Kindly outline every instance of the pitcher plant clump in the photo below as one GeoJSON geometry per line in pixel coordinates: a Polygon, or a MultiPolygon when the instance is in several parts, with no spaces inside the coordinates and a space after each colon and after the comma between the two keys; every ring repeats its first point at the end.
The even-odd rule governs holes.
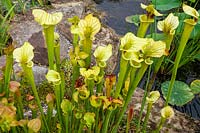
{"type": "MultiPolygon", "coordinates": [[[[104,46],[98,46],[93,50],[93,43],[101,29],[101,24],[99,19],[91,14],[86,15],[84,18],[74,17],[66,19],[72,24],[70,29],[73,36],[72,47],[70,48],[68,60],[72,66],[72,71],[71,75],[70,86],[66,86],[65,79],[66,81],[65,73],[61,67],[60,50],[60,34],[55,32],[55,26],[62,21],[63,15],[61,12],[55,13],[49,13],[40,9],[34,9],[32,13],[36,22],[42,26],[48,53],[48,60],[49,66],[48,71],[45,76],[49,86],[51,85],[52,91],[46,95],[46,101],[41,101],[38,95],[38,90],[34,78],[33,69],[34,48],[29,42],[25,42],[22,46],[15,49],[11,49],[7,56],[9,57],[7,67],[11,64],[12,68],[13,59],[17,62],[22,69],[23,73],[27,80],[34,95],[37,105],[33,104],[28,105],[32,112],[31,119],[25,119],[24,114],[24,108],[22,94],[23,88],[19,82],[10,80],[12,70],[5,72],[5,79],[3,83],[4,88],[0,97],[0,132],[23,132],[27,133],[38,132],[54,132],[67,133],[76,132],[80,133],[85,132],[108,133],[106,132],[117,133],[133,95],[144,75],[148,71],[148,77],[142,102],[136,129],[136,133],[141,132],[148,132],[147,125],[154,105],[159,99],[161,94],[158,90],[151,91],[156,76],[164,60],[170,53],[170,47],[174,39],[175,34],[179,24],[179,18],[172,13],[169,13],[166,18],[157,23],[157,29],[163,32],[164,38],[160,39],[145,36],[150,24],[157,22],[156,18],[164,15],[157,11],[153,5],[147,5],[141,4],[141,6],[147,13],[139,16],[140,24],[136,35],[130,31],[121,37],[119,49],[121,56],[120,55],[119,72],[115,74],[106,73],[107,66],[111,64],[107,63],[113,53],[113,44],[104,44],[104,46]],[[45,113],[43,109],[43,102],[48,106],[45,113]],[[146,109],[146,115],[142,121],[143,109],[146,109]],[[154,76],[150,79],[151,71],[154,76]]],[[[186,44],[194,27],[198,23],[199,14],[195,9],[185,4],[181,5],[185,14],[192,16],[184,20],[184,27],[174,64],[173,72],[167,96],[165,106],[161,111],[161,118],[157,125],[155,132],[159,132],[163,126],[166,120],[171,118],[175,115],[173,109],[168,105],[180,60],[186,44]]],[[[135,117],[134,106],[130,106],[127,121],[126,133],[128,133],[132,124],[131,120],[135,117]]]]}

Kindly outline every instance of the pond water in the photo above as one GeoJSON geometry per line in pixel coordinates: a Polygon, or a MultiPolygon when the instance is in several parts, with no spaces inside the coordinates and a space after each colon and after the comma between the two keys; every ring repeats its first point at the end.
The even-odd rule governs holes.
{"type": "Polygon", "coordinates": [[[95,0],[95,1],[97,4],[97,9],[105,12],[106,14],[106,18],[105,16],[104,23],[106,24],[114,29],[115,29],[116,33],[123,35],[129,31],[136,33],[137,28],[136,26],[132,24],[126,23],[125,18],[128,16],[135,14],[140,14],[144,12],[144,11],[145,10],[141,9],[140,4],[141,2],[146,3],[144,0],[120,0],[122,1],[114,0],[95,0]]]}
{"type": "MultiPolygon", "coordinates": [[[[141,2],[145,4],[149,1],[145,0],[94,0],[97,4],[97,9],[102,11],[105,12],[106,16],[104,20],[103,19],[104,23],[113,28],[119,35],[123,35],[129,31],[131,31],[136,34],[137,28],[134,24],[130,24],[126,23],[125,18],[127,16],[144,13],[144,9],[141,9],[140,4],[141,2]]],[[[186,69],[182,69],[178,71],[178,75],[176,79],[184,81],[189,84],[195,79],[200,79],[200,63],[196,62],[189,65],[190,70],[186,69]],[[198,70],[195,68],[199,68],[198,70]]],[[[200,119],[200,98],[198,94],[190,103],[181,107],[174,106],[174,108],[196,119],[200,119]]]]}

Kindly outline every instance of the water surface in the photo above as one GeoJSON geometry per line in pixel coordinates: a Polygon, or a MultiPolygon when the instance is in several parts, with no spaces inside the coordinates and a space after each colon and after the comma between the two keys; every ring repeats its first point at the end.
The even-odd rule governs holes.
{"type": "Polygon", "coordinates": [[[140,4],[141,2],[145,3],[144,0],[120,0],[122,1],[116,0],[95,0],[97,4],[97,9],[105,12],[106,14],[106,16],[104,22],[105,23],[109,26],[113,28],[118,34],[123,35],[129,31],[136,33],[137,28],[134,24],[130,24],[125,21],[125,19],[127,16],[139,14],[143,14],[145,12],[142,8],[141,10],[140,4]]]}

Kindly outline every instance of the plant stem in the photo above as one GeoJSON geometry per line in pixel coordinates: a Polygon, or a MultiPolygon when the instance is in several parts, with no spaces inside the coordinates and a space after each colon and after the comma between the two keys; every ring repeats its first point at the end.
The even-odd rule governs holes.
{"type": "Polygon", "coordinates": [[[145,35],[149,26],[151,23],[152,22],[141,22],[141,19],[140,21],[140,25],[137,31],[137,37],[139,37],[143,38],[145,35]]]}
{"type": "Polygon", "coordinates": [[[166,120],[165,118],[161,117],[160,121],[156,130],[155,133],[159,133],[162,128],[162,127],[166,120]]]}
{"type": "Polygon", "coordinates": [[[194,27],[195,26],[188,23],[185,23],[184,29],[181,39],[177,53],[174,66],[173,69],[172,75],[170,83],[168,90],[167,96],[165,104],[165,106],[167,106],[169,102],[171,95],[173,87],[176,77],[177,71],[181,57],[187,42],[194,27]]]}
{"type": "Polygon", "coordinates": [[[115,128],[113,128],[111,133],[116,133],[120,123],[124,114],[129,103],[136,88],[139,83],[145,72],[148,67],[148,65],[144,63],[143,64],[141,68],[140,68],[138,72],[136,77],[135,78],[134,82],[132,82],[132,83],[129,87],[128,95],[127,96],[123,107],[122,108],[122,109],[119,115],[117,121],[116,119],[116,123],[114,127],[115,128]]]}
{"type": "Polygon", "coordinates": [[[19,119],[23,119],[24,118],[23,113],[23,107],[21,93],[20,96],[16,96],[17,101],[16,105],[17,103],[17,112],[20,112],[18,113],[19,115],[19,119]]]}
{"type": "Polygon", "coordinates": [[[108,110],[107,110],[104,122],[103,121],[102,133],[107,133],[108,128],[109,124],[110,117],[112,113],[112,111],[108,110]]]}
{"type": "Polygon", "coordinates": [[[45,127],[48,133],[50,133],[50,131],[46,120],[45,117],[43,109],[41,105],[41,102],[39,98],[35,83],[34,78],[34,77],[33,73],[32,68],[25,66],[27,65],[22,64],[22,67],[27,77],[27,78],[29,81],[32,87],[32,90],[38,106],[43,120],[45,127]]]}
{"type": "Polygon", "coordinates": [[[65,88],[65,75],[63,71],[60,71],[61,81],[60,87],[60,91],[61,95],[60,93],[60,99],[62,100],[64,98],[65,88]]]}
{"type": "Polygon", "coordinates": [[[135,77],[137,69],[138,68],[132,67],[131,66],[130,77],[130,86],[132,82],[134,82],[135,77]]]}
{"type": "Polygon", "coordinates": [[[78,131],[78,127],[80,122],[80,120],[75,118],[75,122],[74,131],[76,133],[78,131]]]}
{"type": "MultiPolygon", "coordinates": [[[[96,85],[96,94],[104,92],[103,91],[103,82],[104,84],[103,79],[102,81],[99,81],[101,82],[96,85]]],[[[100,69],[100,74],[99,75],[100,77],[104,77],[105,73],[103,68],[100,69]]]]}
{"type": "Polygon", "coordinates": [[[48,105],[47,116],[47,120],[49,127],[50,125],[50,131],[52,128],[52,121],[51,123],[52,119],[51,120],[53,113],[53,103],[49,103],[48,105]]]}
{"type": "Polygon", "coordinates": [[[126,66],[128,65],[128,61],[123,59],[124,58],[121,58],[120,63],[120,72],[118,77],[118,81],[116,87],[114,98],[118,98],[119,95],[121,91],[122,85],[123,85],[125,76],[126,76],[127,68],[126,66]]]}
{"type": "Polygon", "coordinates": [[[130,121],[127,120],[126,129],[126,133],[129,133],[130,125],[130,121]]]}
{"type": "Polygon", "coordinates": [[[67,116],[69,116],[68,112],[65,116],[65,121],[66,133],[69,133],[69,117],[67,116]]]}
{"type": "MultiPolygon", "coordinates": [[[[153,83],[151,83],[149,82],[151,71],[151,67],[150,65],[148,72],[148,76],[145,88],[145,92],[143,97],[140,111],[137,125],[136,129],[136,133],[138,133],[140,129],[140,125],[142,117],[143,112],[145,105],[146,101],[146,97],[148,96],[153,83]]],[[[155,81],[153,80],[155,79],[151,80],[151,81],[155,81]]],[[[153,76],[154,78],[154,75],[153,76]]]]}
{"type": "Polygon", "coordinates": [[[147,110],[147,111],[144,122],[143,127],[143,131],[146,131],[147,123],[149,119],[150,114],[152,107],[152,103],[148,103],[147,110]]]}
{"type": "Polygon", "coordinates": [[[47,44],[48,56],[49,68],[52,70],[54,70],[54,30],[55,26],[50,26],[47,28],[43,28],[43,29],[45,36],[46,46],[47,44]]]}
{"type": "Polygon", "coordinates": [[[76,80],[77,80],[80,74],[79,71],[79,67],[80,66],[77,65],[73,66],[72,80],[71,89],[72,87],[72,94],[73,94],[75,87],[76,80]]]}
{"type": "Polygon", "coordinates": [[[54,52],[56,64],[56,69],[59,73],[60,71],[60,43],[59,43],[55,45],[54,48],[54,52]]]}
{"type": "Polygon", "coordinates": [[[83,122],[80,122],[79,129],[78,128],[78,133],[82,133],[83,126],[84,126],[83,122]]]}
{"type": "Polygon", "coordinates": [[[6,56],[6,64],[5,73],[4,88],[3,90],[5,91],[7,99],[9,96],[9,86],[8,88],[9,84],[12,71],[13,63],[13,54],[9,54],[7,55],[6,56]]]}
{"type": "MultiPolygon", "coordinates": [[[[17,103],[16,101],[17,107],[17,111],[19,119],[24,119],[24,117],[23,113],[24,115],[23,111],[23,107],[22,98],[20,90],[18,90],[15,95],[15,97],[17,100],[16,99],[17,103]]],[[[22,127],[25,133],[29,132],[27,130],[27,128],[28,127],[24,126],[22,127]]]]}
{"type": "Polygon", "coordinates": [[[17,131],[16,127],[12,127],[11,130],[13,133],[16,133],[17,131]]]}
{"type": "Polygon", "coordinates": [[[95,133],[99,133],[100,131],[99,126],[98,128],[99,120],[99,113],[100,109],[98,107],[95,112],[95,118],[96,116],[95,121],[95,133]]]}
{"type": "Polygon", "coordinates": [[[91,80],[87,80],[86,82],[88,83],[86,83],[88,87],[89,92],[90,90],[90,95],[93,95],[94,94],[93,90],[94,92],[94,88],[95,84],[93,79],[91,80]]]}
{"type": "Polygon", "coordinates": [[[102,93],[103,89],[103,81],[99,82],[101,83],[98,83],[96,87],[97,87],[96,92],[96,94],[101,93],[102,93]]]}
{"type": "Polygon", "coordinates": [[[61,125],[62,128],[63,126],[62,127],[63,123],[61,122],[63,122],[62,118],[60,104],[61,106],[61,92],[60,85],[55,85],[55,91],[54,89],[55,92],[56,100],[57,114],[58,114],[59,122],[61,125]]]}
{"type": "Polygon", "coordinates": [[[88,56],[85,60],[85,68],[88,68],[90,66],[91,60],[91,54],[92,44],[92,40],[88,39],[84,39],[86,40],[83,40],[83,51],[88,54],[88,56]]]}
{"type": "Polygon", "coordinates": [[[77,34],[73,34],[73,47],[75,48],[78,44],[78,40],[79,36],[77,34]]]}

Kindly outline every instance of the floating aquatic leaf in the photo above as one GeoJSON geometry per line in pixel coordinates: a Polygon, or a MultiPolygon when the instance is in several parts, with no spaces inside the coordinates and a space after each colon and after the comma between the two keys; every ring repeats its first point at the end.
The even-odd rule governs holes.
{"type": "Polygon", "coordinates": [[[200,93],[200,80],[194,80],[190,85],[191,91],[195,94],[196,94],[200,93]]]}
{"type": "Polygon", "coordinates": [[[134,25],[139,26],[139,21],[140,23],[139,16],[140,15],[130,15],[132,16],[128,16],[125,18],[126,22],[136,24],[134,25]]]}
{"type": "Polygon", "coordinates": [[[164,10],[162,11],[167,10],[168,10],[179,7],[181,5],[181,1],[179,0],[152,0],[152,4],[155,5],[156,9],[159,10],[164,10]]]}
{"type": "MultiPolygon", "coordinates": [[[[183,82],[179,81],[175,81],[172,92],[169,102],[170,104],[174,105],[181,106],[187,103],[193,99],[194,98],[194,94],[191,91],[191,90],[187,84],[183,82]]],[[[170,82],[171,81],[167,81],[161,84],[161,89],[165,99],[167,96],[169,86],[170,82]]]]}

